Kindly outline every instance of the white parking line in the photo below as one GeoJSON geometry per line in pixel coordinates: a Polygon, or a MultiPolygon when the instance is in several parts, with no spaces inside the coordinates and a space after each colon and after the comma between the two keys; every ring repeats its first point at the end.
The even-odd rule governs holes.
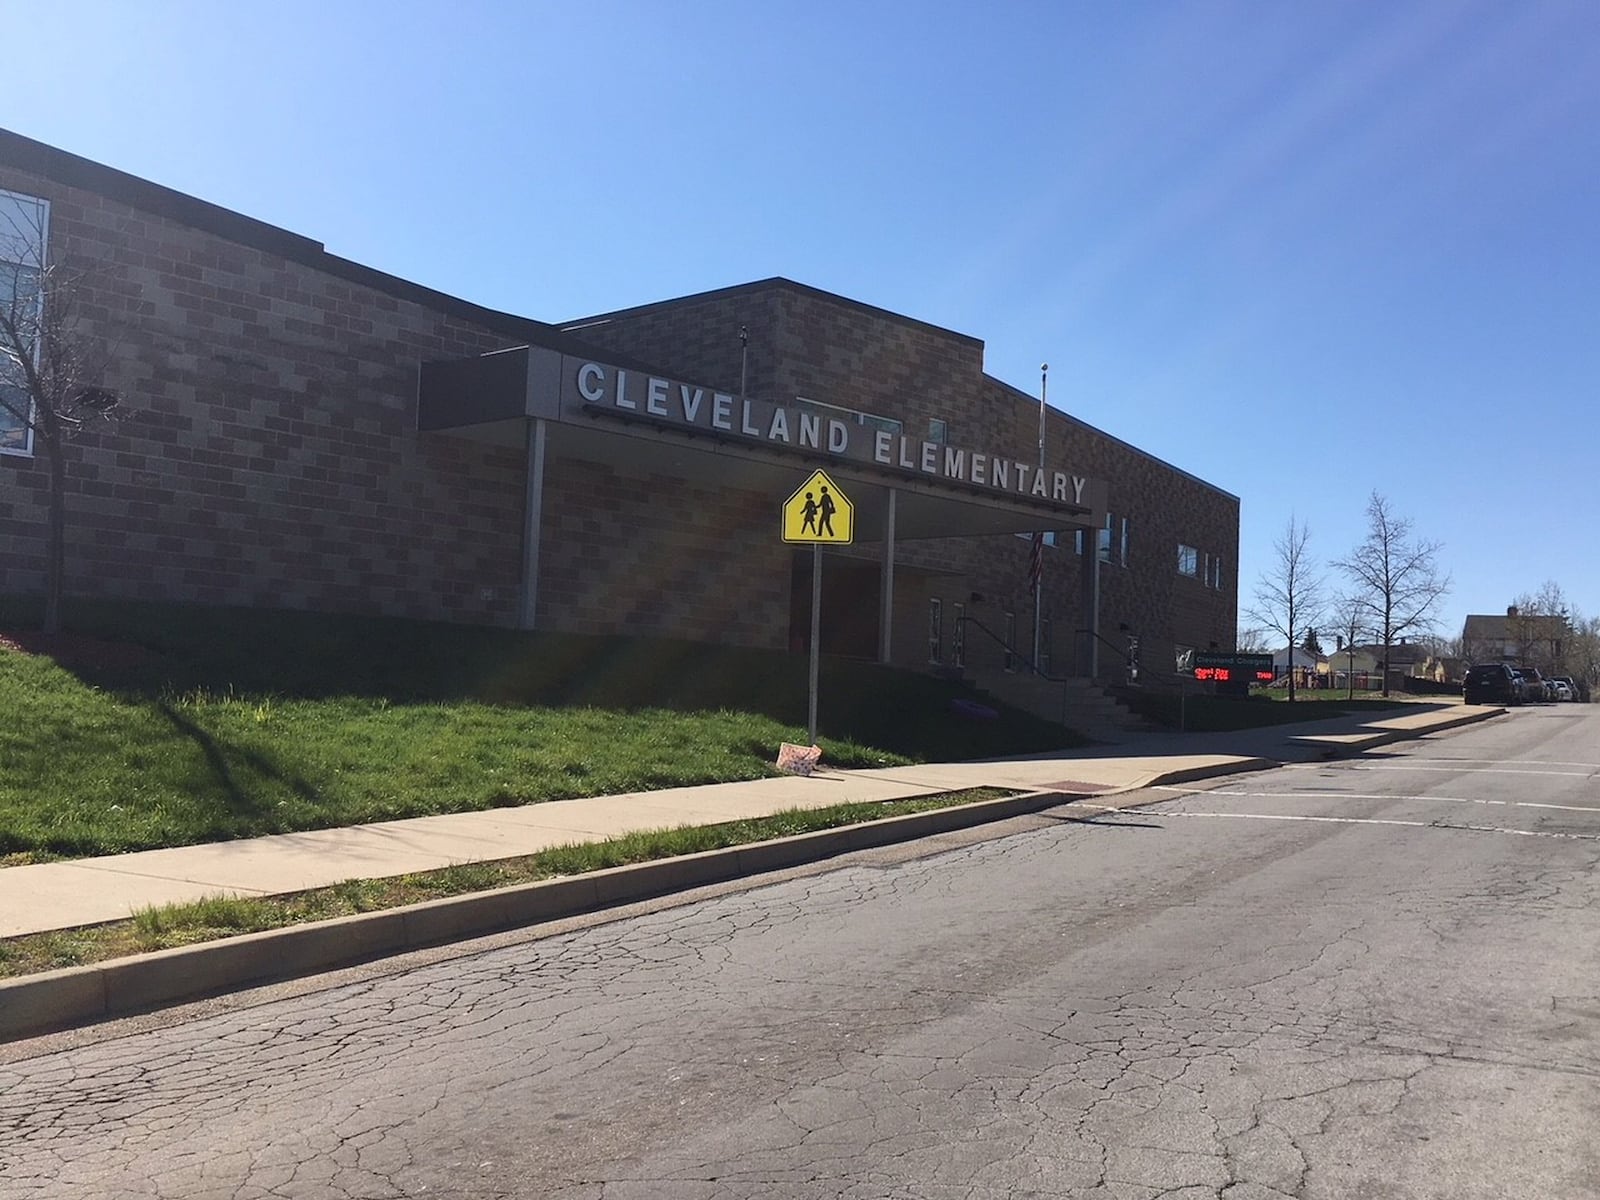
{"type": "Polygon", "coordinates": [[[1539,802],[1511,801],[1431,795],[1419,796],[1400,796],[1391,794],[1357,793],[1329,791],[1264,792],[1215,789],[1199,789],[1167,784],[1149,789],[1174,791],[1187,795],[1229,796],[1245,798],[1268,798],[1291,799],[1309,798],[1328,799],[1351,799],[1454,803],[1600,813],[1600,805],[1567,805],[1539,802]]]}
{"type": "MultiPolygon", "coordinates": [[[[1593,767],[1584,771],[1543,770],[1528,770],[1517,768],[1487,767],[1476,766],[1469,768],[1472,773],[1496,773],[1505,774],[1587,778],[1600,771],[1600,767],[1593,767]]],[[[1359,764],[1352,769],[1362,771],[1422,771],[1466,773],[1460,766],[1443,766],[1400,764],[1359,764]]]]}
{"type": "MultiPolygon", "coordinates": [[[[1600,770],[1600,763],[1592,763],[1558,760],[1518,760],[1530,766],[1579,767],[1591,770],[1600,770]]],[[[1499,766],[1505,759],[1486,760],[1463,758],[1438,758],[1431,761],[1442,764],[1481,764],[1489,766],[1499,766]]],[[[1372,761],[1348,764],[1358,769],[1376,770],[1383,769],[1406,769],[1406,764],[1394,764],[1372,761]]],[[[1324,770],[1330,768],[1330,764],[1323,762],[1285,763],[1284,770],[1324,770]]]]}
{"type": "Polygon", "coordinates": [[[1439,822],[1408,821],[1391,819],[1245,813],[1163,811],[1149,815],[1163,817],[1204,818],[1351,824],[1429,828],[1492,833],[1526,837],[1541,837],[1565,840],[1579,840],[1600,841],[1600,834],[1587,834],[1550,831],[1522,830],[1480,825],[1461,825],[1439,822]]]}

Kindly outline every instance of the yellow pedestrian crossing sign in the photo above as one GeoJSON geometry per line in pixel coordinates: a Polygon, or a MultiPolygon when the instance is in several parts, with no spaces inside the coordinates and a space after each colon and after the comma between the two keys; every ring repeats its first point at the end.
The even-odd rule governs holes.
{"type": "Polygon", "coordinates": [[[783,506],[783,541],[788,542],[822,544],[850,544],[853,540],[854,505],[824,471],[816,470],[789,498],[783,506]]]}

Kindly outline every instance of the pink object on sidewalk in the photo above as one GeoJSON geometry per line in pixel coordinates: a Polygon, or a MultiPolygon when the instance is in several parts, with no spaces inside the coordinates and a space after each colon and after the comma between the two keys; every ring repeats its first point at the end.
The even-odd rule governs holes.
{"type": "Polygon", "coordinates": [[[817,746],[804,746],[781,742],[776,766],[780,770],[803,776],[809,776],[814,772],[822,755],[821,747],[817,746]]]}

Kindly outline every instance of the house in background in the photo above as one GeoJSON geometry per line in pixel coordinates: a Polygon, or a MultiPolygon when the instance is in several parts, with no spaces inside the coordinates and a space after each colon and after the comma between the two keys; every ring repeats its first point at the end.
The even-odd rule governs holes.
{"type": "Polygon", "coordinates": [[[1341,645],[1328,656],[1328,663],[1335,680],[1335,686],[1346,686],[1349,675],[1354,675],[1356,688],[1381,687],[1386,663],[1390,688],[1404,688],[1403,680],[1407,678],[1433,678],[1431,657],[1426,647],[1403,640],[1387,647],[1380,643],[1341,645]]]}
{"type": "Polygon", "coordinates": [[[1567,674],[1565,654],[1571,630],[1566,614],[1549,615],[1523,612],[1514,605],[1508,607],[1504,615],[1468,615],[1464,623],[1461,648],[1462,657],[1469,663],[1503,662],[1537,667],[1546,674],[1567,674]]]}
{"type": "Polygon", "coordinates": [[[1318,680],[1328,672],[1327,659],[1323,656],[1311,654],[1301,646],[1277,648],[1273,653],[1274,674],[1277,681],[1283,681],[1289,670],[1294,670],[1297,687],[1312,687],[1323,686],[1318,680]]]}

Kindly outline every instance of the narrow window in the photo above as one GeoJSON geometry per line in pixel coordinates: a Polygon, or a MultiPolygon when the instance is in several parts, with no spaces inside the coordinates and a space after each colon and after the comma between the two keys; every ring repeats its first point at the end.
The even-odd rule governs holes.
{"type": "MultiPolygon", "coordinates": [[[[22,341],[35,343],[14,348],[38,356],[36,335],[42,314],[41,284],[47,239],[48,203],[41,199],[0,190],[0,307],[12,316],[22,341]]],[[[31,399],[16,365],[0,361],[0,453],[28,455],[33,452],[31,399]]]]}

